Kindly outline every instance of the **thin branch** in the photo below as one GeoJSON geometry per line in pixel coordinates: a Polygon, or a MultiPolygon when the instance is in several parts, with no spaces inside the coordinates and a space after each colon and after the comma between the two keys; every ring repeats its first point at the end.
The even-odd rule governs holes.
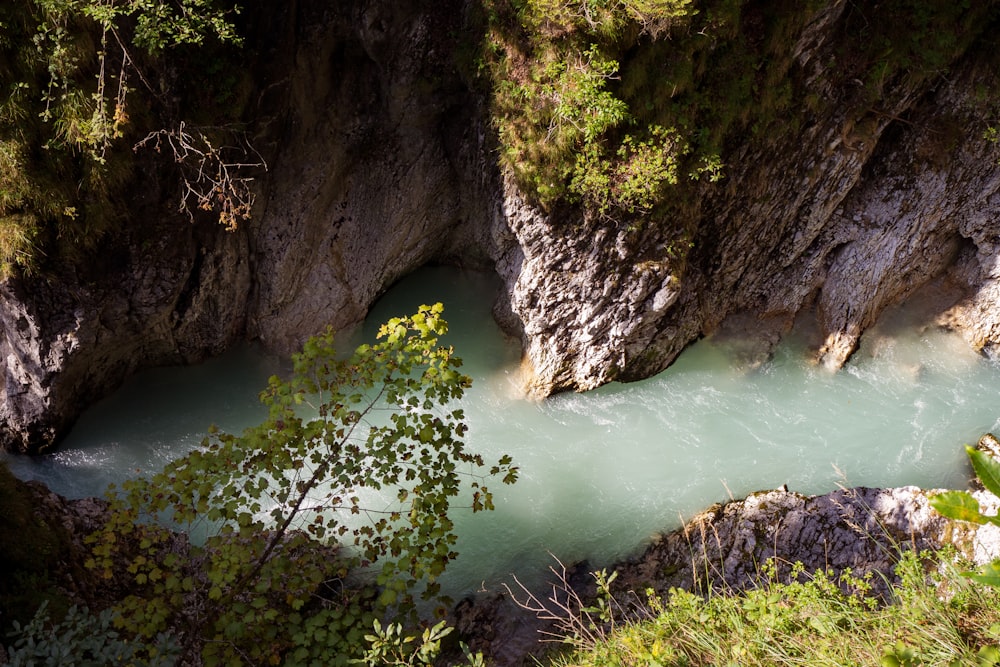
{"type": "Polygon", "coordinates": [[[133,150],[150,147],[158,153],[166,149],[182,169],[182,190],[178,211],[185,212],[192,221],[195,209],[218,212],[220,224],[230,231],[237,229],[240,220],[248,220],[255,198],[251,185],[255,179],[251,174],[260,169],[267,172],[267,165],[262,156],[244,136],[240,137],[242,146],[213,146],[206,132],[210,130],[217,131],[221,128],[194,128],[189,132],[185,123],[181,122],[176,129],[162,129],[151,133],[134,145],[133,150]]]}

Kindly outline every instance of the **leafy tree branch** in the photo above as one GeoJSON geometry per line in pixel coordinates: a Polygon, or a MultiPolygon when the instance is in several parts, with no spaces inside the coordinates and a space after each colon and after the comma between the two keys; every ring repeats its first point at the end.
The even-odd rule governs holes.
{"type": "Polygon", "coordinates": [[[437,580],[456,554],[452,511],[461,505],[476,512],[494,508],[486,478],[499,477],[505,483],[514,483],[518,472],[507,455],[490,465],[466,448],[464,414],[451,406],[470,384],[452,350],[437,343],[447,330],[439,303],[382,326],[377,343],[360,346],[350,357],[337,356],[330,331],[307,342],[288,381],[273,376],[260,398],[269,410],[268,419],[240,435],[214,432],[200,448],[151,477],[128,481],[112,494],[113,519],[92,538],[94,557],[88,565],[110,577],[122,566],[132,575],[136,591],[119,606],[121,625],[149,638],[166,631],[176,632],[189,655],[199,654],[208,664],[257,664],[294,656],[330,663],[363,652],[365,632],[390,609],[396,617],[414,617],[415,598],[438,599],[440,588],[437,580]],[[192,534],[208,529],[202,544],[180,544],[166,520],[192,534]]]}

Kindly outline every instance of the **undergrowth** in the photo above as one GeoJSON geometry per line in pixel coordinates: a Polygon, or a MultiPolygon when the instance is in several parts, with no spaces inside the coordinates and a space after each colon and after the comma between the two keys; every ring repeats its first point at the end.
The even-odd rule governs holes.
{"type": "MultiPolygon", "coordinates": [[[[229,80],[212,70],[223,65],[233,72],[243,71],[234,54],[239,40],[230,21],[239,9],[227,0],[182,0],[176,3],[115,0],[28,0],[0,4],[0,280],[14,274],[33,274],[63,263],[91,263],[101,242],[122,230],[137,195],[126,191],[140,176],[132,148],[149,132],[176,125],[186,114],[181,105],[195,108],[214,123],[225,123],[240,111],[229,80]]],[[[171,161],[181,162],[175,151],[171,161]]]]}
{"type": "Polygon", "coordinates": [[[704,597],[675,588],[663,599],[650,595],[640,621],[621,624],[604,638],[587,643],[552,660],[556,667],[659,665],[663,666],[710,665],[770,666],[785,665],[880,665],[887,667],[926,665],[1000,665],[1000,591],[962,577],[950,554],[903,552],[897,567],[898,582],[891,587],[892,599],[887,602],[873,596],[870,578],[857,578],[849,570],[838,575],[830,571],[806,572],[796,565],[791,582],[781,583],[766,576],[773,563],[765,566],[761,585],[741,593],[714,593],[704,597]]]}

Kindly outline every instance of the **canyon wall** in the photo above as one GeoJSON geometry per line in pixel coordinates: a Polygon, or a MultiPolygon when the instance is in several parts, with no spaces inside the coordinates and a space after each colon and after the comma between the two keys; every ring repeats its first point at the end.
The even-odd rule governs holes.
{"type": "Polygon", "coordinates": [[[947,72],[927,79],[903,76],[880,82],[877,104],[856,104],[862,81],[833,82],[844,55],[837,41],[847,2],[831,2],[807,22],[793,45],[794,62],[788,75],[801,80],[804,99],[835,101],[784,130],[738,142],[725,157],[725,179],[720,183],[702,185],[695,202],[679,213],[696,219],[692,248],[681,263],[676,248],[685,239],[670,235],[671,225],[611,226],[584,217],[571,221],[532,209],[509,183],[497,224],[508,226],[516,236],[520,261],[503,263],[513,310],[524,331],[526,387],[539,397],[564,389],[586,390],[612,380],[642,379],[665,368],[690,341],[720,330],[760,339],[763,354],[803,312],[815,320],[817,361],[835,370],[856,350],[859,337],[885,309],[926,286],[928,321],[961,330],[973,346],[989,353],[997,343],[996,270],[1000,204],[1000,146],[985,138],[995,105],[985,100],[997,67],[991,50],[974,47],[952,62],[947,72]]]}
{"type": "Polygon", "coordinates": [[[0,357],[3,361],[0,443],[8,450],[36,453],[52,447],[86,407],[112,390],[134,371],[148,365],[196,363],[221,352],[243,335],[245,316],[244,304],[252,284],[245,236],[218,234],[214,228],[194,228],[179,220],[172,220],[168,230],[154,240],[137,241],[95,260],[92,275],[69,271],[32,280],[10,279],[0,286],[0,357]]]}
{"type": "MultiPolygon", "coordinates": [[[[798,81],[802,119],[785,127],[731,138],[726,147],[722,181],[691,184],[673,219],[617,224],[571,204],[543,210],[500,165],[485,86],[467,52],[481,37],[475,3],[299,2],[249,8],[247,42],[254,89],[248,120],[269,170],[260,176],[254,219],[232,234],[200,218],[193,224],[165,213],[152,234],[122,238],[92,269],[10,279],[1,288],[0,350],[4,363],[1,441],[6,449],[37,452],[57,442],[81,411],[142,365],[195,362],[245,336],[285,353],[329,323],[338,328],[358,323],[387,286],[427,262],[441,261],[497,271],[505,286],[496,306],[497,319],[524,343],[524,389],[535,396],[641,378],[664,369],[691,340],[720,331],[759,339],[763,355],[797,319],[814,321],[816,360],[835,369],[848,359],[865,329],[887,308],[917,293],[928,300],[927,323],[957,328],[978,348],[991,355],[1000,338],[997,213],[1000,209],[1000,149],[984,136],[1000,111],[993,101],[997,53],[988,42],[988,22],[978,27],[981,35],[933,75],[890,77],[877,83],[877,103],[859,103],[858,83],[833,76],[845,57],[841,40],[849,4],[833,0],[810,16],[790,41],[789,76],[798,81]]],[[[135,217],[156,217],[156,192],[143,197],[135,217]]]]}
{"type": "Polygon", "coordinates": [[[264,2],[249,10],[247,62],[257,89],[249,107],[256,145],[269,169],[256,175],[259,185],[253,220],[233,232],[224,231],[207,213],[191,222],[175,211],[174,185],[161,178],[134,183],[132,222],[144,230],[112,240],[80,271],[68,266],[56,273],[10,280],[1,286],[0,349],[4,362],[0,447],[34,454],[53,446],[86,407],[108,393],[140,366],[192,363],[221,352],[237,339],[251,338],[280,353],[290,353],[328,324],[341,329],[361,322],[373,301],[393,282],[431,260],[460,260],[486,267],[479,221],[490,205],[482,161],[487,153],[480,100],[463,84],[452,62],[464,15],[462,5],[425,2],[403,8],[393,3],[264,2]]]}

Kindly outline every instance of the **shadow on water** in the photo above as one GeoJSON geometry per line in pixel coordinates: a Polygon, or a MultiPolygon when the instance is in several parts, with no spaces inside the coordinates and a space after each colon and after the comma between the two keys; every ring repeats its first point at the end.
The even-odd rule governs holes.
{"type": "Polygon", "coordinates": [[[158,472],[167,462],[198,446],[213,423],[224,430],[237,431],[267,416],[257,397],[270,376],[281,371],[281,362],[250,345],[244,345],[197,366],[148,369],[133,376],[115,393],[99,402],[82,415],[55,452],[37,457],[8,456],[6,460],[18,478],[42,480],[58,493],[70,498],[102,495],[108,484],[142,473],[158,472]]]}

